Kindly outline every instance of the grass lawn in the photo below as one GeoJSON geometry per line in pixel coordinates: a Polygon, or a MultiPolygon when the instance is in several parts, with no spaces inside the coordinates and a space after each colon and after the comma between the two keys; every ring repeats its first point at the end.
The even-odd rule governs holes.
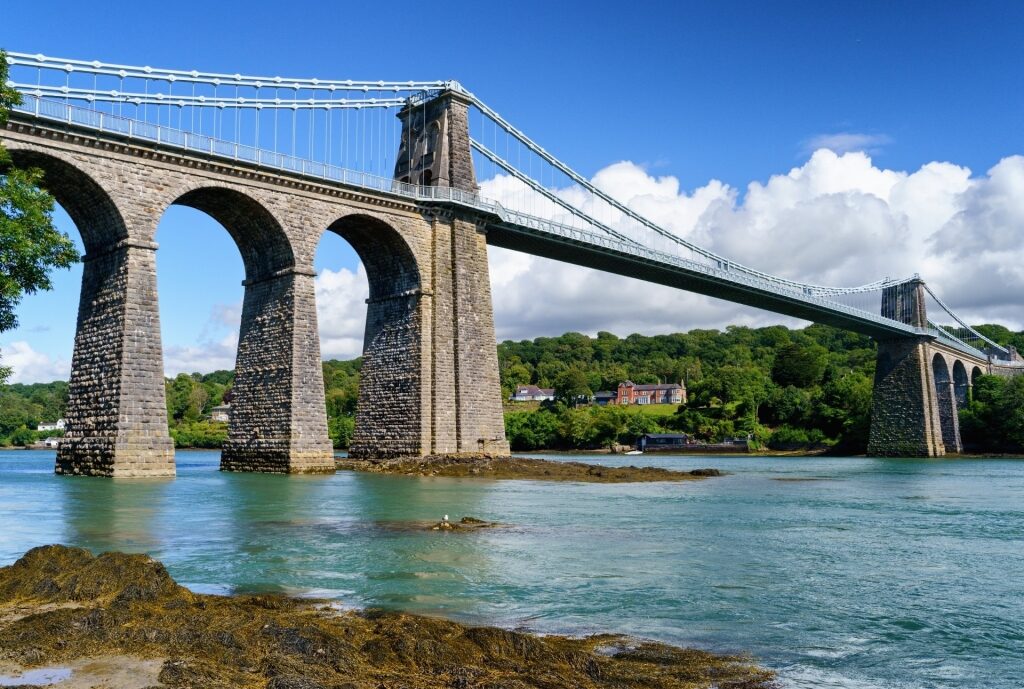
{"type": "Polygon", "coordinates": [[[661,417],[670,416],[674,414],[680,405],[672,404],[650,404],[646,405],[623,405],[619,407],[629,413],[636,414],[645,414],[650,416],[661,417]]]}

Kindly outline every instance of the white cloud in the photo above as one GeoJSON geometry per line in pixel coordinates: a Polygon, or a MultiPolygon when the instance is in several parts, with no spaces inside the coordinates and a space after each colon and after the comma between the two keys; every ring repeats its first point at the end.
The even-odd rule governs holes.
{"type": "Polygon", "coordinates": [[[237,349],[238,336],[237,331],[217,341],[203,340],[194,345],[184,346],[179,345],[166,347],[164,351],[164,374],[168,377],[174,377],[181,373],[207,373],[218,370],[230,370],[234,368],[237,349]]]}
{"type": "Polygon", "coordinates": [[[891,142],[891,138],[883,134],[872,134],[853,132],[835,132],[815,135],[804,142],[804,153],[810,153],[820,149],[827,149],[839,154],[855,151],[862,151],[872,153],[876,153],[891,142]]]}
{"type": "Polygon", "coordinates": [[[364,267],[360,264],[355,272],[344,268],[337,271],[325,269],[318,274],[316,281],[317,316],[320,334],[321,356],[325,359],[350,359],[361,355],[366,315],[366,300],[368,296],[368,282],[364,267]]]}
{"type": "Polygon", "coordinates": [[[27,341],[14,341],[4,346],[0,351],[0,366],[12,368],[12,374],[8,382],[15,383],[25,383],[48,382],[56,380],[67,380],[70,372],[70,362],[60,358],[53,358],[46,354],[34,350],[27,341]]]}
{"type": "Polygon", "coordinates": [[[164,375],[172,378],[180,373],[207,373],[218,370],[232,370],[235,364],[242,306],[242,301],[231,304],[214,304],[195,344],[187,345],[173,345],[164,347],[164,375]]]}

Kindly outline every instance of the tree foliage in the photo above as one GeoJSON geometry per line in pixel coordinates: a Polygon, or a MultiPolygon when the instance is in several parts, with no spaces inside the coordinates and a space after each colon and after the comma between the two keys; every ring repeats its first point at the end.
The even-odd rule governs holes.
{"type": "Polygon", "coordinates": [[[974,381],[971,399],[960,413],[960,426],[962,439],[966,449],[974,451],[996,452],[1017,451],[1024,447],[1024,375],[1010,378],[982,375],[974,381]]]}
{"type": "MultiPolygon", "coordinates": [[[[51,288],[50,271],[55,268],[67,268],[80,258],[71,239],[53,226],[52,215],[55,203],[52,196],[42,189],[43,173],[37,168],[21,169],[12,166],[9,154],[0,145],[0,332],[11,329],[17,325],[15,308],[24,295],[51,288]]],[[[0,51],[0,126],[7,121],[11,107],[21,102],[19,94],[6,85],[8,68],[6,54],[0,51]]],[[[0,368],[0,382],[5,381],[10,370],[0,368]]]]}
{"type": "Polygon", "coordinates": [[[793,386],[804,388],[820,383],[828,362],[828,351],[823,347],[815,343],[804,344],[793,342],[781,347],[776,355],[772,366],[771,375],[773,381],[780,386],[793,386]]]}
{"type": "MultiPolygon", "coordinates": [[[[539,405],[507,403],[505,418],[506,433],[513,450],[582,449],[631,444],[643,433],[685,432],[708,442],[749,435],[757,442],[774,448],[831,445],[844,452],[865,452],[868,437],[875,354],[874,345],[868,338],[816,324],[798,331],[778,326],[758,329],[738,327],[647,337],[634,334],[622,339],[605,332],[592,339],[574,332],[561,337],[502,343],[498,348],[501,383],[507,394],[515,384],[532,383],[557,388],[560,400],[539,405]],[[600,388],[614,388],[622,379],[664,381],[666,371],[688,382],[689,400],[685,405],[578,406],[577,396],[600,388]],[[778,375],[799,360],[810,362],[811,375],[778,375]]],[[[1010,379],[982,376],[975,381],[972,399],[961,413],[961,429],[966,445],[980,451],[1012,451],[1024,447],[1024,377],[1010,379]]],[[[232,371],[219,371],[208,374],[182,374],[166,381],[168,412],[172,436],[180,447],[216,447],[224,440],[227,426],[209,421],[210,409],[231,398],[232,371]]],[[[37,424],[62,417],[66,403],[67,383],[0,386],[0,444],[34,441],[37,424]]],[[[348,448],[354,432],[361,360],[323,362],[328,432],[336,448],[348,448]]],[[[1020,333],[1003,334],[1003,341],[1014,341],[1020,333]]]]}
{"type": "Polygon", "coordinates": [[[505,429],[514,449],[567,449],[632,443],[642,433],[683,431],[709,442],[746,434],[766,444],[776,431],[782,431],[775,444],[839,444],[845,452],[864,451],[867,443],[876,346],[866,337],[816,324],[798,331],[779,326],[755,329],[735,326],[722,331],[702,330],[648,337],[636,334],[623,338],[602,331],[594,339],[577,333],[499,344],[499,364],[505,399],[516,385],[531,383],[543,387],[555,387],[560,403],[533,412],[521,411],[511,403],[505,429]],[[689,403],[667,414],[629,414],[620,419],[621,409],[570,410],[576,392],[616,389],[618,383],[628,379],[638,383],[685,382],[689,392],[689,403]]]}

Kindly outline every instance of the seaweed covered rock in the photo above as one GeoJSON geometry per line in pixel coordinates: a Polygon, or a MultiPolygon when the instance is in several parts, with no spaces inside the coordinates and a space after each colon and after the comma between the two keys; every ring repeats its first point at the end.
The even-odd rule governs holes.
{"type": "Polygon", "coordinates": [[[772,674],[743,659],[607,635],[582,638],[537,635],[489,627],[468,627],[453,621],[378,610],[341,612],[321,602],[272,596],[229,597],[193,594],[176,584],[160,563],[145,556],[108,553],[95,557],[83,549],[49,546],[32,550],[13,565],[0,569],[0,669],[15,671],[61,663],[71,666],[85,658],[123,665],[132,662],[158,668],[158,683],[172,689],[449,689],[575,687],[579,689],[678,688],[764,689],[773,686],[772,674]]]}
{"type": "Polygon", "coordinates": [[[54,545],[33,548],[11,566],[0,569],[0,602],[27,601],[37,600],[53,603],[110,599],[122,602],[133,601],[153,601],[161,598],[189,595],[187,590],[177,585],[160,562],[142,554],[104,553],[96,557],[85,549],[54,545]]]}
{"type": "Polygon", "coordinates": [[[417,476],[591,482],[610,483],[674,481],[691,481],[719,475],[715,470],[677,471],[656,467],[641,467],[631,466],[609,467],[578,462],[558,461],[524,457],[494,457],[487,455],[435,455],[424,457],[409,457],[381,459],[336,458],[336,469],[376,473],[417,476]]]}

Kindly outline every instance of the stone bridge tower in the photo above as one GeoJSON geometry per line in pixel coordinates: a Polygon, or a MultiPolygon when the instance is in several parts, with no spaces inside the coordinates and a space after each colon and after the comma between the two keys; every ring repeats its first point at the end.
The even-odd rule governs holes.
{"type": "MultiPolygon", "coordinates": [[[[876,456],[943,456],[946,451],[940,415],[943,400],[936,387],[930,355],[929,338],[923,336],[917,339],[879,340],[872,403],[868,454],[876,456]]],[[[927,327],[923,281],[916,279],[884,289],[882,297],[882,315],[921,328],[927,327]]],[[[944,406],[946,415],[952,413],[955,420],[955,407],[948,402],[944,406]]]]}

